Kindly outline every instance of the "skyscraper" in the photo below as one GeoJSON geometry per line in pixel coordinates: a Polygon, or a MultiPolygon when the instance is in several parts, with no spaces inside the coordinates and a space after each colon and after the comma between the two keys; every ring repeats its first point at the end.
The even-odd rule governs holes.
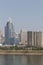
{"type": "Polygon", "coordinates": [[[25,30],[21,30],[20,34],[21,36],[21,43],[23,44],[27,44],[27,31],[25,30]]]}
{"type": "Polygon", "coordinates": [[[14,43],[14,31],[13,24],[11,18],[7,21],[7,23],[5,27],[5,44],[9,45],[13,45],[14,43]]]}

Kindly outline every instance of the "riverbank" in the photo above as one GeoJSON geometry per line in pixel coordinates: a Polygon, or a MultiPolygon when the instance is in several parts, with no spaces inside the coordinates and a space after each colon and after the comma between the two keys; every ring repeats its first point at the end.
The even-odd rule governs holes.
{"type": "Polygon", "coordinates": [[[39,51],[41,50],[0,50],[0,55],[10,55],[8,54],[13,55],[43,55],[43,50],[39,51]]]}

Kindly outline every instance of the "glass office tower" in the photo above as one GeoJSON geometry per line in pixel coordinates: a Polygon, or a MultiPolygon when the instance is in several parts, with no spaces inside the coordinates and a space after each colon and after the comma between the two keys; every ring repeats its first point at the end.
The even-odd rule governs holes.
{"type": "Polygon", "coordinates": [[[13,45],[14,43],[14,30],[12,21],[9,19],[7,22],[6,26],[5,27],[5,44],[9,45],[13,45]]]}

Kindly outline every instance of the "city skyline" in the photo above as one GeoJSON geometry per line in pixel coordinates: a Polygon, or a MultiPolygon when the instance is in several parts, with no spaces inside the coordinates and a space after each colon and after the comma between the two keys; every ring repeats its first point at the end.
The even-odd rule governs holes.
{"type": "Polygon", "coordinates": [[[24,28],[24,29],[28,30],[32,30],[32,31],[36,30],[43,31],[43,0],[34,0],[36,1],[32,0],[21,0],[23,1],[17,0],[6,0],[8,1],[4,0],[0,0],[0,29],[3,29],[4,32],[4,28],[6,24],[8,17],[11,17],[13,21],[14,25],[15,32],[18,32],[16,33],[20,32],[20,30],[24,28]]]}

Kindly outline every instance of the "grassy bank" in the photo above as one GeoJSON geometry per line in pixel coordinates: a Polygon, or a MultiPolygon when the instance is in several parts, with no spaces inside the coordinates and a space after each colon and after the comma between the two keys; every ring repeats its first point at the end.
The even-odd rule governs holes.
{"type": "Polygon", "coordinates": [[[0,47],[0,54],[8,54],[21,55],[43,55],[43,48],[31,47],[19,47],[15,46],[7,47],[2,46],[4,47],[0,47]]]}
{"type": "Polygon", "coordinates": [[[0,50],[36,50],[34,51],[39,50],[41,50],[39,51],[43,50],[43,47],[24,47],[12,46],[2,46],[1,48],[0,46],[0,50]]]}

